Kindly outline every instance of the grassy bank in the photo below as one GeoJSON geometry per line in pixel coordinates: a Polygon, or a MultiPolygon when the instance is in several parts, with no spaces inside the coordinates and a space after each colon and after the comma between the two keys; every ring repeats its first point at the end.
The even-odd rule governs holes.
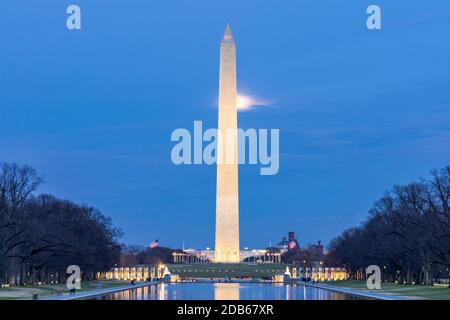
{"type": "MultiPolygon", "coordinates": [[[[40,298],[47,297],[56,296],[69,293],[65,283],[60,283],[58,284],[51,284],[37,285],[21,286],[4,288],[0,288],[0,300],[17,300],[24,299],[22,300],[32,299],[34,294],[40,298]]],[[[119,286],[126,284],[122,281],[113,281],[115,280],[108,281],[85,281],[81,283],[81,290],[77,290],[77,292],[84,292],[94,290],[102,289],[119,286]]]]}
{"type": "MultiPolygon", "coordinates": [[[[396,294],[406,296],[417,297],[429,299],[442,300],[450,300],[450,288],[439,286],[406,285],[384,282],[381,285],[381,290],[376,290],[381,293],[396,294]]],[[[325,284],[331,285],[353,289],[368,290],[365,281],[347,280],[348,281],[330,282],[325,284]]]]}
{"type": "Polygon", "coordinates": [[[215,278],[236,277],[249,277],[257,279],[264,277],[272,277],[277,274],[283,274],[286,269],[286,265],[276,264],[215,264],[210,263],[206,264],[172,264],[168,266],[172,274],[177,274],[183,277],[215,278]]]}

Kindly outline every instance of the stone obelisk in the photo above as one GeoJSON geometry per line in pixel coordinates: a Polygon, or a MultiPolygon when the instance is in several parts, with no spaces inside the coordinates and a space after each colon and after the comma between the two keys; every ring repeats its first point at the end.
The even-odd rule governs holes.
{"type": "Polygon", "coordinates": [[[239,236],[238,183],[237,126],[237,102],[236,61],[236,46],[232,35],[230,26],[227,24],[223,38],[220,45],[220,69],[219,92],[218,121],[219,141],[217,147],[217,158],[216,213],[216,224],[215,253],[214,262],[223,263],[236,263],[240,261],[239,252],[239,236]]]}

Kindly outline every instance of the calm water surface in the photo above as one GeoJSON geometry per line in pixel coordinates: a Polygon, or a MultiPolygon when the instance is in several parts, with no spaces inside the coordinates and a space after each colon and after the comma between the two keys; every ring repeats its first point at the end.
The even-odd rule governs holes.
{"type": "Polygon", "coordinates": [[[350,295],[294,284],[285,285],[281,284],[243,283],[190,283],[168,284],[161,284],[127,290],[100,297],[97,299],[110,300],[354,300],[359,298],[350,295]]]}

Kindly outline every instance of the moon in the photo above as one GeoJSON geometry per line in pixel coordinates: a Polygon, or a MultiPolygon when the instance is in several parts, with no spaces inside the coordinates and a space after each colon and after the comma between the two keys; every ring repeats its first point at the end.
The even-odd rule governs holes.
{"type": "Polygon", "coordinates": [[[252,107],[255,103],[254,99],[252,97],[243,95],[237,95],[237,109],[240,110],[246,110],[252,107]]]}
{"type": "Polygon", "coordinates": [[[252,107],[257,106],[261,106],[268,105],[268,103],[269,102],[261,101],[249,95],[239,94],[238,93],[236,102],[237,108],[240,111],[246,111],[252,109],[252,107]]]}

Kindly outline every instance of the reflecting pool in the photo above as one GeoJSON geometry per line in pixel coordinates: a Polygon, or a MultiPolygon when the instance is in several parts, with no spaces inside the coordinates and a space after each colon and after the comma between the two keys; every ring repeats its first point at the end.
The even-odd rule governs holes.
{"type": "Polygon", "coordinates": [[[114,293],[99,297],[96,299],[111,300],[356,300],[361,298],[345,294],[317,288],[295,284],[252,283],[179,283],[169,284],[161,283],[161,284],[143,287],[114,293]]]}

